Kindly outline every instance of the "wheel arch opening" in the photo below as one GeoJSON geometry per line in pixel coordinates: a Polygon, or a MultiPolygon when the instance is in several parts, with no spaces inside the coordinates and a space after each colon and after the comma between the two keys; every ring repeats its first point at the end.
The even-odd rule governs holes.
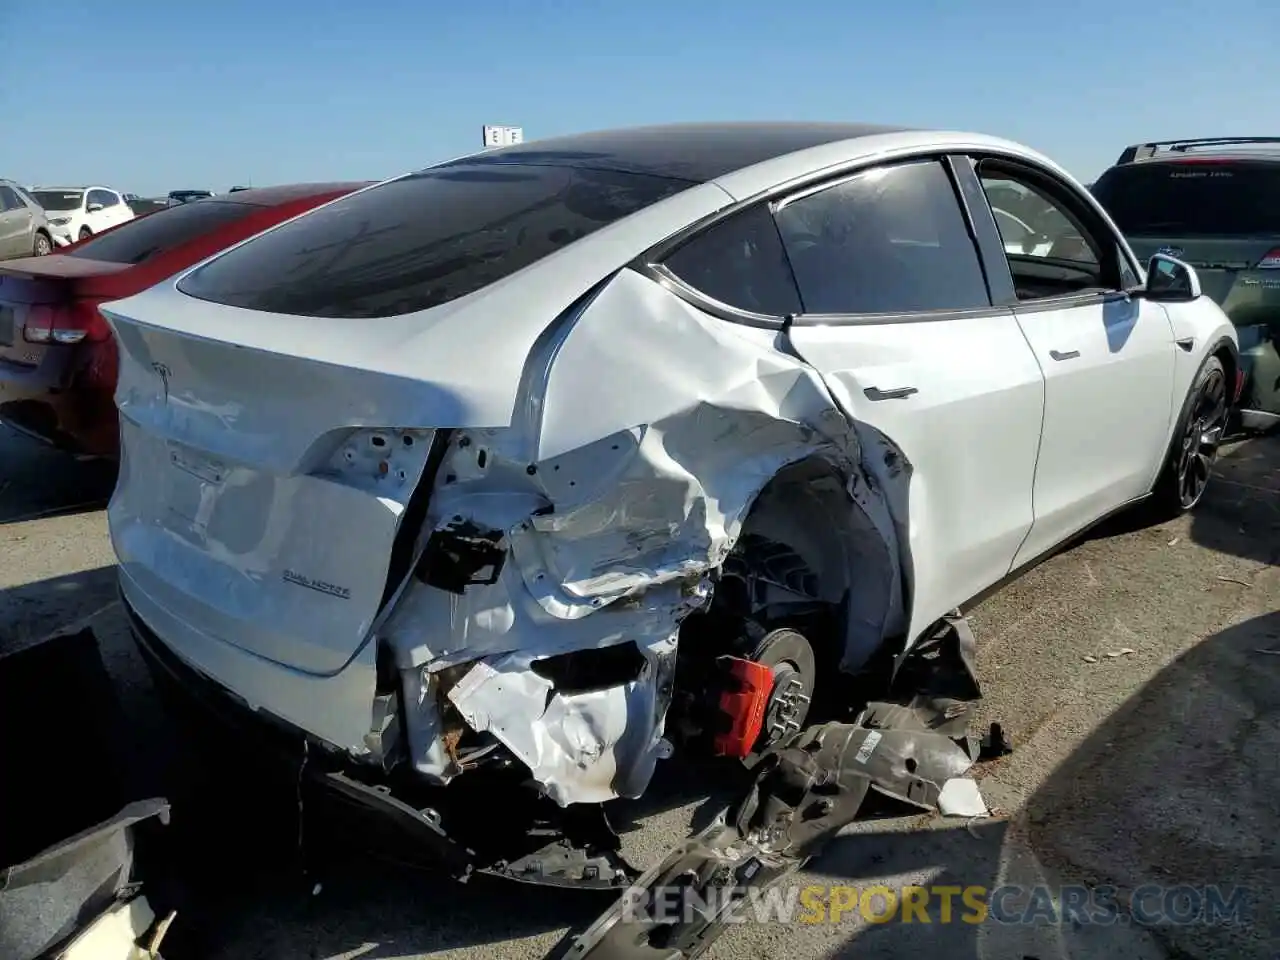
{"type": "Polygon", "coordinates": [[[822,456],[810,456],[782,467],[759,491],[746,514],[737,541],[720,568],[711,613],[749,620],[764,627],[805,624],[822,666],[854,673],[878,652],[893,618],[896,599],[902,595],[894,582],[899,570],[891,551],[897,551],[896,543],[888,543],[866,512],[849,495],[848,475],[822,456]]]}

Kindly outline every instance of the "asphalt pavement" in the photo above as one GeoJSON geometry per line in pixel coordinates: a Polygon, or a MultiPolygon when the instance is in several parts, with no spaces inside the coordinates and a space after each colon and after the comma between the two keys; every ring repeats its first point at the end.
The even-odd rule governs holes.
{"type": "MultiPolygon", "coordinates": [[[[884,886],[896,890],[910,884],[1048,889],[1059,896],[1069,884],[1114,887],[1122,905],[1139,893],[1180,888],[1191,893],[1246,888],[1246,912],[1233,923],[967,922],[963,920],[871,923],[854,908],[837,923],[748,923],[731,928],[707,953],[709,960],[786,957],[1111,958],[1268,958],[1280,956],[1280,802],[1280,437],[1232,445],[1202,507],[1194,516],[1147,529],[1122,520],[1047,562],[971,611],[984,693],[980,720],[1002,722],[1016,749],[977,771],[996,816],[971,823],[920,815],[873,818],[853,825],[803,874],[797,885],[884,886]]],[[[282,853],[285,845],[238,850],[238,868],[204,907],[197,954],[221,958],[460,958],[494,960],[541,957],[608,905],[600,896],[480,880],[464,886],[388,865],[347,858],[316,866],[303,878],[282,853]]],[[[139,792],[167,791],[174,761],[191,759],[170,735],[114,601],[114,581],[103,507],[110,491],[111,472],[46,451],[0,427],[0,653],[79,624],[91,624],[132,723],[139,792]]],[[[696,769],[674,766],[663,770],[650,796],[612,811],[633,862],[652,863],[676,840],[720,810],[726,787],[696,769]]]]}

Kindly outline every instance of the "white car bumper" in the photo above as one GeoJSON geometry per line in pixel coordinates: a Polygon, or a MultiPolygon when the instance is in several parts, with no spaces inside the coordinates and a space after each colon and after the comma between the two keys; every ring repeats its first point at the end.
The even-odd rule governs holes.
{"type": "Polygon", "coordinates": [[[68,226],[59,226],[50,224],[49,229],[56,247],[61,247],[68,246],[74,242],[74,238],[72,237],[68,226]]]}

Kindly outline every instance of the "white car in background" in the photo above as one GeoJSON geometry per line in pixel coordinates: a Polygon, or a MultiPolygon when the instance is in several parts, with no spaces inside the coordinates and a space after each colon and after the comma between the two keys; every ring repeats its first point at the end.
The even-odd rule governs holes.
{"type": "Polygon", "coordinates": [[[83,187],[38,187],[30,192],[45,211],[56,245],[65,246],[133,219],[135,214],[118,191],[99,186],[83,187]]]}

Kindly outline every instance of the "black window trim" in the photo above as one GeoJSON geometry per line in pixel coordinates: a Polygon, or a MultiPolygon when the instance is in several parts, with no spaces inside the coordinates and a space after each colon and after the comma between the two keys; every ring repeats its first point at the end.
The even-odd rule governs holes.
{"type": "Polygon", "coordinates": [[[653,280],[673,294],[703,312],[722,320],[760,329],[782,329],[794,321],[796,315],[784,316],[760,314],[730,305],[716,299],[689,285],[661,263],[632,263],[631,268],[653,280]]]}
{"type": "Polygon", "coordinates": [[[1136,266],[1122,238],[1099,216],[1093,199],[1050,171],[1026,159],[978,151],[969,151],[957,159],[956,170],[962,181],[970,181],[969,193],[975,189],[985,208],[986,216],[977,218],[979,232],[986,235],[980,244],[980,252],[988,262],[988,272],[998,277],[1007,276],[1009,283],[1003,306],[1020,315],[1131,300],[1132,292],[1119,286],[1111,289],[1024,301],[1017,299],[1003,243],[978,172],[979,165],[985,162],[1019,176],[1024,176],[1052,200],[1069,208],[1091,233],[1112,238],[1112,243],[1104,245],[1103,259],[1111,258],[1117,279],[1121,277],[1120,263],[1128,263],[1135,276],[1140,278],[1143,274],[1136,266]]]}
{"type": "MultiPolygon", "coordinates": [[[[789,203],[853,180],[871,170],[925,162],[939,162],[948,178],[983,276],[989,300],[993,300],[985,262],[976,246],[974,225],[967,203],[958,188],[958,181],[947,150],[936,148],[919,148],[890,157],[862,158],[835,171],[824,171],[822,176],[806,178],[721,210],[651,249],[633,266],[688,302],[718,318],[751,326],[778,329],[794,326],[861,326],[971,319],[1008,314],[1008,306],[992,303],[984,307],[945,310],[854,314],[803,312],[785,317],[759,315],[728,306],[685,284],[661,266],[660,260],[720,221],[761,203],[768,205],[771,215],[789,203]]],[[[802,304],[804,298],[796,286],[802,304]]]]}
{"type": "Polygon", "coordinates": [[[770,212],[775,214],[788,204],[852,181],[874,170],[887,169],[919,163],[937,162],[941,165],[952,189],[952,196],[959,209],[984,281],[990,303],[984,307],[922,311],[899,311],[870,313],[833,313],[803,312],[790,319],[791,326],[859,326],[971,319],[1006,314],[1009,308],[994,303],[985,265],[975,241],[974,226],[946,150],[935,148],[918,150],[908,155],[877,159],[851,170],[794,188],[783,195],[770,200],[770,212]]]}
{"type": "Polygon", "coordinates": [[[1129,291],[1112,291],[1025,302],[1017,301],[999,233],[975,167],[980,158],[1022,168],[1067,191],[1069,198],[1079,198],[1087,211],[1087,220],[1119,240],[1118,250],[1138,278],[1145,274],[1122,239],[1097,214],[1097,203],[1090,193],[1078,194],[1068,183],[1017,152],[990,147],[912,145],[873,156],[861,156],[775,184],[757,194],[728,204],[719,210],[677,231],[646,251],[627,265],[692,305],[717,318],[757,328],[784,329],[791,325],[859,325],[920,322],[997,316],[1011,312],[1026,313],[1130,299],[1129,291]],[[722,303],[690,287],[660,265],[663,257],[717,223],[760,203],[772,204],[795,194],[849,179],[866,170],[894,164],[929,159],[941,160],[951,177],[956,196],[974,241],[993,305],[987,308],[902,314],[800,314],[784,317],[754,314],[722,303]],[[982,253],[994,239],[996,256],[982,253]],[[985,217],[976,214],[975,208],[985,211],[985,217]]]}

